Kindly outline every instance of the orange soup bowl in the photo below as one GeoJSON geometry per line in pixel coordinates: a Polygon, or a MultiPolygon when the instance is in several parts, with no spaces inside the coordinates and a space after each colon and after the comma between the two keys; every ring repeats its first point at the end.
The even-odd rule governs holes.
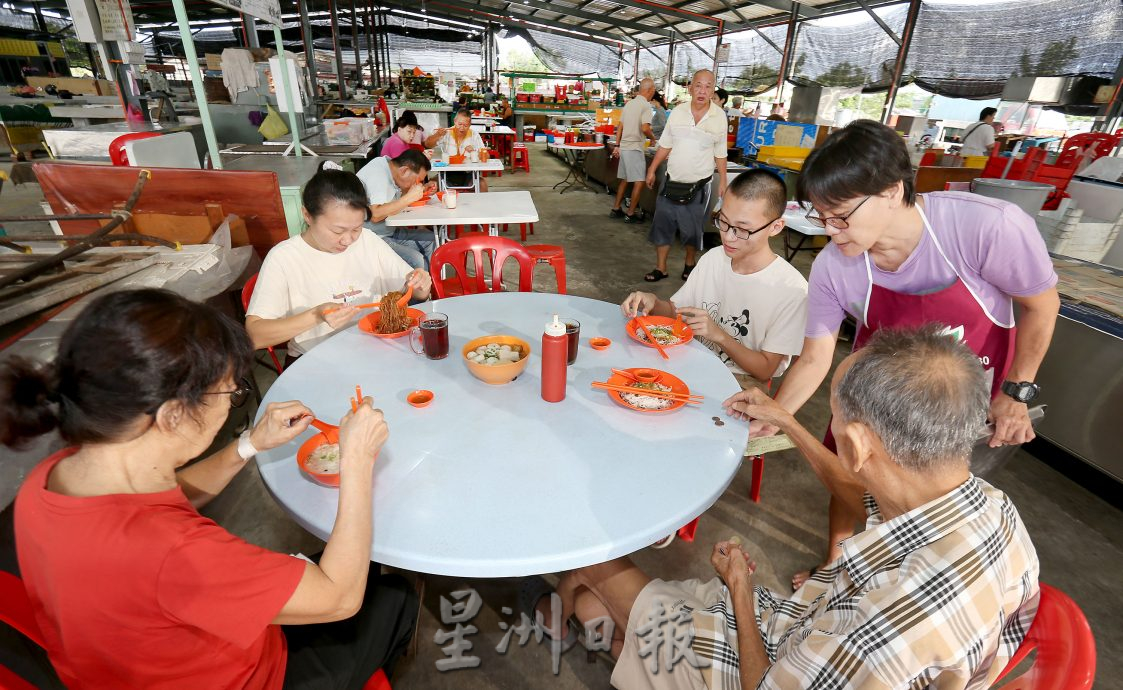
{"type": "Polygon", "coordinates": [[[298,450],[297,457],[297,462],[300,469],[305,475],[317,483],[325,486],[338,487],[340,483],[340,473],[328,473],[318,472],[308,466],[310,455],[320,446],[329,443],[324,433],[318,433],[305,441],[298,450]]]}
{"type": "Polygon", "coordinates": [[[510,382],[523,373],[527,366],[531,350],[529,343],[516,337],[507,335],[493,335],[473,339],[462,348],[462,357],[471,374],[483,382],[492,385],[502,385],[510,382]],[[490,344],[508,345],[513,348],[519,346],[524,356],[516,362],[492,365],[477,363],[469,359],[468,355],[479,347],[490,344]]]}

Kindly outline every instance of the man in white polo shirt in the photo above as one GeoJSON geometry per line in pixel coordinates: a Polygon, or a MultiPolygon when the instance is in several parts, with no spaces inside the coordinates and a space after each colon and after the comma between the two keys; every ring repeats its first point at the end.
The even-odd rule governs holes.
{"type": "Polygon", "coordinates": [[[677,232],[685,248],[685,263],[681,279],[686,279],[696,262],[697,251],[701,248],[711,179],[716,168],[720,177],[718,195],[722,195],[726,187],[727,121],[725,112],[711,100],[714,92],[715,78],[711,70],[700,70],[693,75],[689,89],[691,100],[676,107],[671,113],[659,142],[659,148],[647,172],[646,182],[649,188],[656,189],[658,167],[667,160],[666,177],[660,184],[649,240],[656,245],[657,267],[645,276],[646,282],[656,282],[667,277],[667,260],[671,244],[677,232]]]}
{"type": "Polygon", "coordinates": [[[636,94],[622,110],[620,124],[617,129],[617,147],[614,152],[614,157],[619,157],[618,174],[620,181],[617,188],[615,204],[610,213],[611,218],[623,218],[625,222],[636,222],[642,219],[642,214],[637,218],[636,213],[646,175],[646,158],[644,150],[644,140],[648,139],[653,143],[658,143],[651,126],[654,114],[650,101],[656,91],[653,79],[645,78],[640,83],[636,94]],[[626,214],[621,208],[625,195],[630,189],[631,193],[629,208],[626,214]]]}

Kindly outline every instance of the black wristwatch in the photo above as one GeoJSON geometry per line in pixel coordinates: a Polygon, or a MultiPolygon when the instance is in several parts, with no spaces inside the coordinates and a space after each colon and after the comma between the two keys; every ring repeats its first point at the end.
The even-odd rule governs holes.
{"type": "Polygon", "coordinates": [[[1040,388],[1037,384],[1030,382],[1020,382],[1004,381],[1001,388],[1002,392],[1019,402],[1026,404],[1030,403],[1037,398],[1040,392],[1040,388]]]}

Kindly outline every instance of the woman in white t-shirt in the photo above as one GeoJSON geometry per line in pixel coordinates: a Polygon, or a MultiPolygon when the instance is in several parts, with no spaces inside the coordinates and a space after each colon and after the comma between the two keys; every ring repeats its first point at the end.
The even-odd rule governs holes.
{"type": "Polygon", "coordinates": [[[424,270],[413,270],[380,238],[362,226],[369,216],[366,190],[357,176],[341,169],[329,169],[327,163],[309,180],[302,193],[303,213],[306,226],[302,233],[277,244],[265,258],[247,311],[246,328],[256,349],[287,343],[289,359],[300,356],[338,330],[350,325],[360,312],[351,305],[378,301],[387,292],[412,287],[414,301],[428,300],[432,283],[430,275],[424,270]]]}

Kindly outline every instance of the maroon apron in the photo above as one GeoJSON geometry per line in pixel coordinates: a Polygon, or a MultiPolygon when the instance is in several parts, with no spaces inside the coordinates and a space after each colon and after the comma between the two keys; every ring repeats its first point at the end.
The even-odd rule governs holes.
{"type": "MultiPolygon", "coordinates": [[[[963,342],[975,352],[990,379],[992,399],[1001,392],[1001,386],[1012,363],[1016,331],[1013,322],[1006,326],[995,319],[959,275],[955,267],[948,259],[922,210],[918,207],[925,229],[941,256],[956,275],[956,280],[950,286],[930,294],[914,295],[897,292],[874,284],[872,270],[868,253],[864,254],[870,285],[867,295],[863,323],[859,324],[854,343],[854,351],[864,347],[878,330],[886,328],[914,328],[931,322],[946,325],[948,334],[963,342]]],[[[833,435],[829,428],[823,442],[832,452],[836,451],[833,435]]]]}

